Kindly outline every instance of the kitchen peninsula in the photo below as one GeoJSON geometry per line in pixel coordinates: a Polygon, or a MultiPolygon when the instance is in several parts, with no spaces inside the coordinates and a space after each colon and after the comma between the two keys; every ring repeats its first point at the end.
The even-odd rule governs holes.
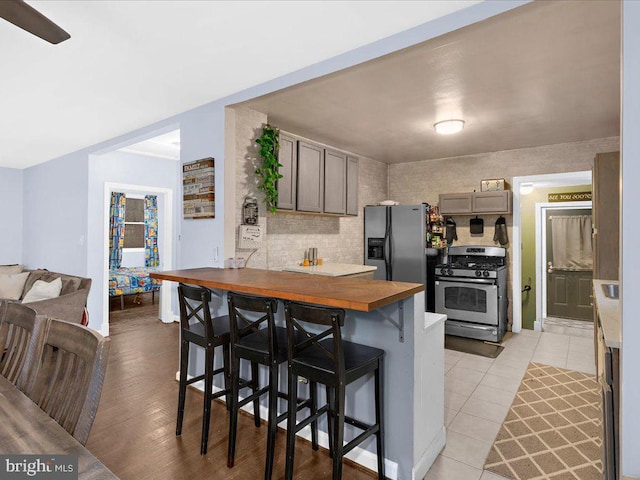
{"type": "MultiPolygon", "coordinates": [[[[246,268],[240,269],[198,268],[152,273],[152,278],[198,285],[221,291],[213,306],[216,314],[226,314],[225,292],[233,291],[347,309],[343,335],[346,340],[381,348],[386,351],[384,393],[385,397],[386,459],[387,477],[401,480],[422,479],[445,444],[444,411],[444,315],[424,313],[424,288],[421,284],[317,275],[302,275],[294,273],[246,268]]],[[[373,396],[373,382],[366,378],[356,382],[347,389],[347,410],[363,422],[370,422],[374,419],[373,396]]],[[[375,471],[375,442],[370,442],[363,448],[355,448],[348,457],[375,471]]],[[[320,422],[320,444],[327,447],[326,423],[320,422]]],[[[347,441],[355,436],[355,431],[347,429],[344,436],[347,441]]],[[[277,322],[284,322],[283,308],[278,308],[277,322]]],[[[192,365],[202,365],[204,355],[200,355],[192,365]]],[[[287,378],[283,365],[282,379],[287,378]]],[[[189,372],[195,376],[201,372],[189,372]]]]}

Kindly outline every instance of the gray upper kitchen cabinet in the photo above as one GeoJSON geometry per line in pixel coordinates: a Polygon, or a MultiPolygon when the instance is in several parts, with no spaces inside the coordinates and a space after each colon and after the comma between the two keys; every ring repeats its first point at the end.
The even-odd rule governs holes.
{"type": "Polygon", "coordinates": [[[620,210],[619,206],[620,192],[620,157],[619,152],[610,152],[597,154],[594,161],[592,181],[592,206],[594,269],[594,279],[600,279],[615,280],[619,279],[619,260],[620,210]]]}
{"type": "Polygon", "coordinates": [[[278,156],[278,160],[281,165],[279,172],[282,176],[277,182],[278,197],[277,208],[284,210],[295,210],[296,206],[296,190],[297,168],[297,149],[296,140],[291,136],[280,134],[280,146],[278,156]]]}
{"type": "Polygon", "coordinates": [[[510,214],[512,210],[511,194],[512,192],[508,190],[504,190],[500,191],[476,192],[472,193],[472,213],[497,213],[510,214]]]}
{"type": "Polygon", "coordinates": [[[280,132],[280,144],[278,160],[281,165],[278,170],[282,177],[277,182],[278,198],[277,207],[278,211],[306,212],[331,215],[358,215],[358,167],[359,159],[335,148],[314,143],[290,133],[280,132]]]}
{"type": "Polygon", "coordinates": [[[297,204],[296,209],[300,211],[315,212],[322,213],[324,204],[324,150],[321,146],[308,142],[298,141],[297,189],[297,204]]]}
{"type": "Polygon", "coordinates": [[[501,191],[479,192],[452,194],[439,194],[439,204],[440,214],[447,215],[466,215],[483,213],[502,214],[510,214],[512,210],[511,191],[505,190],[501,191]]]}
{"type": "Polygon", "coordinates": [[[347,158],[346,154],[327,149],[325,150],[324,167],[324,213],[346,214],[347,187],[346,183],[347,169],[347,158]]]}
{"type": "Polygon", "coordinates": [[[439,194],[439,206],[440,214],[469,214],[473,213],[472,208],[472,193],[462,193],[458,194],[439,194]]]}
{"type": "Polygon", "coordinates": [[[346,215],[358,215],[358,158],[349,156],[347,158],[346,187],[346,215]]]}

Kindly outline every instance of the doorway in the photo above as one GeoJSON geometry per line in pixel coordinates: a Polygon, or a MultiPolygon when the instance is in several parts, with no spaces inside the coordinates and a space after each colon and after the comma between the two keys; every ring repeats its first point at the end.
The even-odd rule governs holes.
{"type": "Polygon", "coordinates": [[[545,319],[550,317],[593,322],[593,315],[591,300],[591,285],[593,277],[593,255],[591,235],[592,228],[591,209],[544,208],[545,244],[543,263],[546,269],[546,292],[542,292],[546,300],[545,319]]]}
{"type": "Polygon", "coordinates": [[[576,202],[548,203],[547,193],[555,192],[590,191],[591,179],[591,170],[586,171],[513,177],[513,217],[512,244],[522,246],[511,250],[513,270],[511,280],[511,297],[513,301],[513,318],[512,329],[514,333],[520,332],[522,327],[542,331],[542,309],[546,307],[546,292],[543,298],[543,280],[546,285],[546,269],[543,269],[542,251],[543,245],[541,233],[542,215],[540,205],[559,208],[591,208],[591,202],[576,202]]]}
{"type": "Polygon", "coordinates": [[[536,318],[534,329],[538,331],[553,331],[560,333],[567,331],[590,334],[581,330],[592,328],[593,318],[591,298],[592,261],[593,257],[591,235],[591,201],[586,201],[556,203],[537,203],[535,227],[536,246],[536,318]]]}
{"type": "MultiPolygon", "coordinates": [[[[114,191],[141,196],[148,195],[153,195],[157,196],[160,208],[158,237],[162,239],[159,245],[160,262],[164,269],[172,269],[173,233],[173,189],[159,187],[124,184],[106,182],[104,186],[103,211],[103,286],[103,324],[102,331],[109,332],[109,278],[110,274],[109,267],[109,231],[111,195],[114,191]]],[[[171,307],[171,292],[168,283],[164,281],[160,291],[159,308],[159,317],[166,324],[174,321],[171,307]]]]}

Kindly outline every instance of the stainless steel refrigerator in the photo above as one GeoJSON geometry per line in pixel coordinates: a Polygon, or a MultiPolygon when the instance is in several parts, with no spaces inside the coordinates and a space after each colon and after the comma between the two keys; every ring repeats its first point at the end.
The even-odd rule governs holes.
{"type": "Polygon", "coordinates": [[[427,284],[427,265],[425,244],[427,215],[426,204],[416,205],[382,206],[366,206],[364,210],[365,236],[365,264],[378,267],[374,274],[374,278],[381,280],[400,281],[427,284]]]}

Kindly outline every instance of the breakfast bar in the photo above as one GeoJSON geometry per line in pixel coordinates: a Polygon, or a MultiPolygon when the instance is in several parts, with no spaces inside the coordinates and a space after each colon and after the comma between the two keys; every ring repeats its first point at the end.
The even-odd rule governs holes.
{"type": "MultiPolygon", "coordinates": [[[[424,313],[424,288],[422,284],[376,280],[363,278],[312,275],[247,268],[240,269],[196,268],[152,273],[152,278],[207,287],[219,294],[212,306],[216,315],[226,314],[226,292],[231,291],[346,309],[346,317],[342,336],[346,340],[384,349],[386,353],[384,368],[386,463],[387,478],[403,480],[422,479],[445,444],[444,411],[444,315],[424,313]]],[[[346,408],[349,413],[366,423],[374,420],[373,383],[365,377],[348,386],[346,408]]],[[[375,442],[372,438],[346,456],[372,470],[376,470],[375,442]]],[[[328,447],[327,426],[321,420],[319,440],[321,446],[328,447]]],[[[203,365],[203,353],[193,348],[190,365],[203,365]]],[[[357,434],[357,430],[347,430],[344,438],[347,442],[357,434]]],[[[282,306],[278,310],[277,321],[285,324],[282,306]]],[[[299,434],[311,437],[306,428],[299,434]]],[[[201,370],[188,373],[194,376],[201,374],[201,370]]],[[[284,370],[280,378],[287,378],[284,370]]],[[[307,393],[301,388],[301,397],[307,393]]],[[[285,405],[280,405],[280,411],[284,411],[285,405]]],[[[286,388],[283,381],[281,389],[286,388]]]]}

